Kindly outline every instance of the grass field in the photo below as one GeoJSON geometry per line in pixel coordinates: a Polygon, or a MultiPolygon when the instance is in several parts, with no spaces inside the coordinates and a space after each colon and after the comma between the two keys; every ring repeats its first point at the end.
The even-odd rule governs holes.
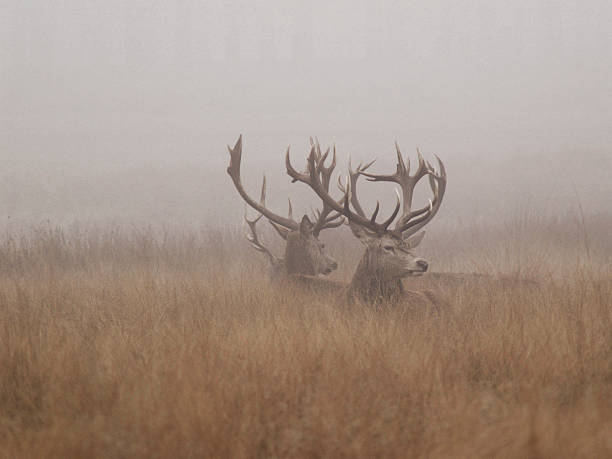
{"type": "MultiPolygon", "coordinates": [[[[611,219],[602,217],[591,226],[563,220],[516,219],[505,225],[479,225],[453,230],[444,228],[428,236],[423,252],[435,269],[492,274],[535,280],[538,284],[500,283],[493,277],[451,286],[439,292],[450,305],[439,314],[406,312],[403,308],[374,311],[361,305],[349,309],[339,301],[268,285],[263,258],[248,248],[239,231],[127,228],[57,228],[50,226],[6,230],[0,238],[0,455],[7,458],[130,457],[573,457],[612,457],[612,262],[611,219]]],[[[335,278],[347,280],[360,252],[346,232],[327,244],[342,266],[335,278]]]]}

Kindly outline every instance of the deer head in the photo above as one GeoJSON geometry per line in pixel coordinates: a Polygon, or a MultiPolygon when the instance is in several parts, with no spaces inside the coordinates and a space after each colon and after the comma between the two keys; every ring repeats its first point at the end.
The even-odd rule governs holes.
{"type": "MultiPolygon", "coordinates": [[[[272,277],[280,273],[289,274],[327,275],[337,268],[337,263],[326,253],[324,244],[319,240],[319,234],[323,229],[339,227],[343,222],[342,214],[337,213],[330,215],[333,211],[324,205],[322,209],[316,212],[314,224],[305,214],[300,223],[293,219],[293,212],[290,199],[288,217],[283,217],[269,210],[266,206],[266,180],[264,175],[259,202],[251,198],[245,190],[241,182],[240,171],[242,152],[242,136],[240,136],[233,148],[228,146],[230,157],[230,164],[227,169],[236,189],[245,202],[260,214],[250,221],[245,212],[245,220],[249,228],[247,238],[253,247],[267,256],[270,263],[272,277]],[[277,232],[286,242],[284,259],[277,257],[265,246],[257,235],[256,226],[261,217],[266,217],[277,232]]],[[[336,162],[335,157],[329,167],[322,166],[319,178],[329,186],[330,179],[336,162]]],[[[326,161],[320,153],[317,141],[317,146],[320,160],[326,161]]]]}
{"type": "Polygon", "coordinates": [[[304,215],[299,226],[299,231],[290,232],[287,237],[285,255],[287,274],[299,274],[316,275],[320,273],[327,275],[337,268],[337,262],[326,253],[324,244],[315,234],[316,227],[310,220],[308,216],[304,215]]]}
{"type": "Polygon", "coordinates": [[[371,233],[358,225],[351,223],[350,227],[352,232],[365,247],[366,251],[362,260],[362,267],[372,276],[384,282],[391,281],[413,275],[420,275],[428,270],[428,262],[414,254],[413,249],[421,242],[424,232],[414,237],[405,239],[399,238],[392,234],[385,234],[371,233]]]}

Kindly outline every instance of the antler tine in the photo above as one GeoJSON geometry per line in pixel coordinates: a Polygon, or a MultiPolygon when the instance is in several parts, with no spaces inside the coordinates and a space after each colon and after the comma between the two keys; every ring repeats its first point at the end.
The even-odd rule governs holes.
{"type": "Polygon", "coordinates": [[[400,196],[396,188],[396,196],[397,200],[396,202],[396,206],[393,212],[389,218],[382,223],[382,225],[386,230],[388,227],[393,221],[396,217],[399,212],[401,205],[400,196]]]}
{"type": "Polygon", "coordinates": [[[286,151],[286,155],[285,162],[287,170],[288,175],[292,178],[292,183],[294,183],[298,181],[304,181],[300,179],[303,177],[301,176],[306,176],[306,174],[302,174],[298,172],[298,171],[294,169],[290,162],[290,146],[288,146],[286,151]]]}
{"type": "Polygon", "coordinates": [[[424,159],[418,147],[416,150],[417,151],[418,163],[419,163],[418,168],[414,176],[419,178],[419,179],[426,175],[427,174],[432,172],[433,168],[427,166],[431,166],[424,159]]]}
{"type": "Polygon", "coordinates": [[[439,168],[439,173],[431,168],[429,175],[429,181],[430,187],[434,195],[432,199],[429,201],[429,205],[417,211],[412,212],[409,216],[398,229],[406,237],[416,233],[428,223],[437,213],[441,205],[445,192],[447,180],[446,171],[443,163],[437,155],[436,157],[439,168]]]}
{"type": "Polygon", "coordinates": [[[254,249],[267,255],[273,264],[277,259],[271,252],[260,240],[257,234],[256,225],[263,216],[264,215],[260,213],[258,216],[251,220],[248,218],[246,204],[245,207],[244,219],[247,224],[249,228],[250,232],[245,234],[246,238],[254,249]]]}
{"type": "Polygon", "coordinates": [[[245,206],[245,210],[244,217],[243,217],[246,223],[252,228],[254,227],[251,225],[255,225],[263,216],[263,214],[258,214],[254,219],[250,220],[249,220],[247,212],[246,205],[245,206]]]}
{"type": "Polygon", "coordinates": [[[316,154],[317,154],[317,160],[320,156],[320,147],[319,149],[317,148],[318,144],[318,139],[311,137],[309,138],[310,142],[310,145],[311,149],[314,149],[316,154]]]}
{"type": "Polygon", "coordinates": [[[336,228],[344,224],[345,220],[345,219],[342,215],[338,214],[335,218],[340,218],[337,220],[332,220],[327,222],[324,227],[326,229],[336,228]]]}
{"type": "Polygon", "coordinates": [[[342,175],[340,175],[338,176],[337,185],[338,188],[343,194],[346,193],[346,187],[342,181],[342,175]]]}
{"type": "Polygon", "coordinates": [[[340,223],[338,225],[343,223],[344,219],[344,217],[340,214],[334,211],[334,214],[331,215],[326,218],[325,221],[326,224],[329,223],[333,222],[338,219],[340,219],[340,223]]]}
{"type": "MultiPolygon", "coordinates": [[[[374,159],[364,165],[360,162],[355,171],[352,168],[352,161],[349,155],[349,173],[347,179],[347,186],[350,186],[352,191],[351,196],[351,204],[357,213],[358,213],[365,218],[365,213],[358,199],[357,194],[357,181],[361,173],[368,169],[377,159],[374,159]]],[[[346,188],[342,183],[339,175],[338,182],[338,187],[343,193],[346,192],[346,188]]]]}
{"type": "Polygon", "coordinates": [[[378,200],[375,209],[370,218],[371,223],[375,223],[376,219],[377,216],[380,209],[380,203],[378,200]]]}
{"type": "Polygon", "coordinates": [[[259,203],[249,196],[242,184],[240,174],[242,150],[242,135],[240,135],[236,143],[232,149],[229,145],[228,150],[230,154],[230,163],[227,169],[227,173],[231,178],[237,191],[246,203],[258,212],[274,223],[288,229],[295,230],[299,228],[298,223],[291,218],[282,217],[269,210],[265,205],[265,175],[261,196],[261,202],[259,203]]]}
{"type": "MultiPolygon", "coordinates": [[[[436,175],[447,177],[446,176],[446,172],[444,164],[439,157],[435,154],[434,155],[438,163],[440,173],[436,175]]],[[[433,168],[432,169],[433,171],[433,168]]],[[[434,171],[435,173],[435,170],[434,171]]]]}
{"type": "Polygon", "coordinates": [[[263,175],[262,186],[260,196],[260,204],[265,207],[266,193],[266,176],[265,174],[263,175]]]}
{"type": "Polygon", "coordinates": [[[407,167],[403,160],[400,148],[396,140],[395,142],[396,152],[398,161],[397,168],[398,175],[401,171],[405,171],[409,172],[410,170],[410,161],[409,157],[406,157],[407,167]]]}
{"type": "MultiPolygon", "coordinates": [[[[318,141],[315,137],[317,149],[315,163],[317,173],[320,177],[322,185],[325,191],[329,193],[329,189],[333,172],[337,164],[337,154],[335,144],[333,147],[333,154],[331,163],[329,166],[325,166],[325,162],[329,156],[330,150],[329,147],[322,156],[318,141]]],[[[316,220],[313,230],[314,235],[318,235],[322,229],[334,228],[341,225],[344,221],[342,215],[337,212],[330,216],[329,214],[334,210],[323,201],[323,208],[317,213],[316,220]]]]}
{"type": "Polygon", "coordinates": [[[330,153],[330,149],[328,148],[325,153],[317,158],[316,167],[317,165],[317,171],[321,174],[322,182],[325,187],[329,192],[329,186],[332,174],[336,166],[336,150],[334,145],[332,160],[330,166],[326,167],[325,162],[330,153]]]}
{"type": "Polygon", "coordinates": [[[352,194],[351,195],[351,203],[357,212],[363,215],[366,215],[359,201],[357,194],[357,183],[359,176],[367,170],[376,160],[376,158],[369,162],[364,165],[360,163],[355,171],[351,170],[349,163],[349,174],[351,181],[352,194]]]}

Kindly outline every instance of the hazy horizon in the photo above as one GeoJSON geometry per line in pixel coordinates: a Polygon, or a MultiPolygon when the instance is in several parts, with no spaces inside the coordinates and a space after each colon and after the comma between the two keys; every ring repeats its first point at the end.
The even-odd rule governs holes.
{"type": "MultiPolygon", "coordinates": [[[[397,2],[266,2],[255,7],[251,2],[65,2],[59,3],[2,1],[0,20],[0,213],[17,219],[62,221],[100,219],[201,222],[214,216],[216,221],[238,223],[244,207],[225,172],[228,160],[226,146],[244,134],[244,181],[255,195],[264,171],[271,185],[270,204],[284,211],[288,192],[303,208],[317,201],[300,185],[290,186],[283,165],[284,150],[291,143],[294,163],[302,167],[310,136],[318,136],[324,146],[336,142],[344,171],[349,153],[355,162],[378,157],[377,172],[394,168],[394,140],[410,155],[418,146],[428,159],[437,154],[446,162],[450,184],[439,218],[506,215],[520,207],[562,214],[581,203],[589,214],[610,212],[612,155],[612,39],[607,28],[612,18],[612,4],[604,1],[516,2],[494,3],[482,1],[409,3],[397,2]]],[[[365,200],[372,204],[379,197],[388,211],[392,190],[364,187],[365,200]]]]}

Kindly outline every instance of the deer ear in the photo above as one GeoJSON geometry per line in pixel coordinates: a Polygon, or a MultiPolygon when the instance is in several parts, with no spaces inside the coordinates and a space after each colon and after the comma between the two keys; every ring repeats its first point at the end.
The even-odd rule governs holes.
{"type": "Polygon", "coordinates": [[[307,215],[304,215],[301,221],[300,226],[300,233],[303,235],[312,235],[313,225],[312,223],[307,215]]]}
{"type": "Polygon", "coordinates": [[[405,241],[409,244],[411,250],[415,248],[420,244],[424,237],[425,233],[425,231],[421,231],[423,232],[418,233],[415,235],[406,239],[405,241]]]}

